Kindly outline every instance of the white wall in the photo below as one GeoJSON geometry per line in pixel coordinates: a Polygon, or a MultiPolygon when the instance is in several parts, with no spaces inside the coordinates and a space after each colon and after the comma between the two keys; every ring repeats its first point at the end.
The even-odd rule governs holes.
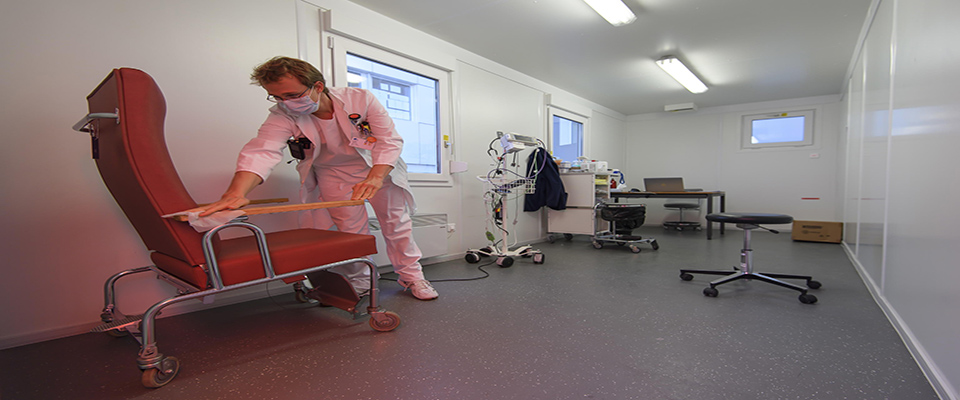
{"type": "Polygon", "coordinates": [[[953,40],[960,35],[960,3],[950,0],[880,0],[875,2],[876,12],[859,53],[853,56],[851,74],[845,100],[848,135],[842,142],[845,156],[843,189],[844,193],[845,246],[871,290],[943,398],[960,399],[960,349],[957,345],[960,323],[955,311],[960,305],[956,282],[960,281],[960,271],[957,267],[960,217],[949,207],[960,194],[960,163],[956,156],[960,143],[960,86],[954,76],[960,68],[960,53],[953,40]]]}
{"type": "MultiPolygon", "coordinates": [[[[837,143],[839,132],[841,108],[838,95],[709,108],[691,112],[636,115],[628,118],[624,143],[627,150],[625,172],[629,187],[643,188],[643,177],[683,177],[685,187],[709,190],[722,190],[726,192],[726,210],[734,212],[763,212],[788,214],[799,220],[839,221],[836,168],[838,164],[837,143]],[[744,150],[740,148],[741,123],[743,115],[799,109],[814,109],[814,144],[808,147],[744,150]]],[[[663,209],[662,203],[677,200],[665,199],[647,199],[647,223],[656,224],[677,218],[676,212],[663,209]]],[[[790,230],[789,225],[777,229],[790,230]]],[[[685,214],[684,219],[693,219],[685,214]]]]}
{"type": "MultiPolygon", "coordinates": [[[[454,106],[452,135],[456,159],[469,162],[470,171],[454,177],[452,188],[414,188],[422,213],[446,212],[459,229],[448,238],[449,258],[459,257],[465,249],[484,245],[479,186],[474,176],[487,172],[486,145],[500,129],[542,137],[545,128],[543,94],[550,94],[572,107],[590,110],[599,122],[591,130],[599,138],[616,137],[622,128],[622,115],[431,37],[344,0],[225,0],[191,1],[59,0],[51,2],[12,2],[0,14],[0,52],[3,56],[0,109],[4,121],[0,189],[3,194],[4,241],[0,241],[5,275],[0,287],[0,348],[86,332],[98,322],[104,280],[117,271],[149,264],[148,253],[102,184],[89,153],[89,138],[69,128],[86,113],[85,96],[116,66],[140,68],[154,76],[167,100],[166,143],[185,185],[198,202],[216,200],[230,179],[238,151],[265,118],[267,105],[262,89],[248,84],[251,68],[275,55],[298,56],[320,63],[323,40],[305,33],[320,28],[318,7],[330,10],[337,34],[374,44],[449,69],[453,77],[454,106]]],[[[122,309],[134,314],[174,291],[146,274],[118,286],[122,309]]],[[[282,163],[268,181],[250,196],[298,198],[294,168],[282,163]]],[[[516,230],[519,241],[535,241],[545,236],[539,213],[521,215],[516,230]]],[[[268,230],[294,227],[296,215],[260,216],[251,219],[268,230]]],[[[233,299],[218,297],[218,305],[266,294],[256,287],[233,299]]],[[[167,316],[202,307],[192,304],[168,309],[167,316]]],[[[274,295],[283,288],[279,284],[270,286],[274,295]]],[[[621,153],[615,148],[604,148],[603,152],[621,153]]]]}

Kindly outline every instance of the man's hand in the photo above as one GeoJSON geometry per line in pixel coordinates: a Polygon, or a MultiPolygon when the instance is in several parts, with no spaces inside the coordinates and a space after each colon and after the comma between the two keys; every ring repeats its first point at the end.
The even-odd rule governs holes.
{"type": "Polygon", "coordinates": [[[380,164],[376,164],[371,169],[366,178],[352,187],[353,191],[351,199],[354,200],[367,200],[371,198],[382,188],[384,180],[389,173],[394,168],[390,165],[380,164]]]}
{"type": "Polygon", "coordinates": [[[214,203],[201,207],[202,211],[199,215],[200,217],[204,217],[216,212],[227,209],[232,210],[238,209],[249,204],[250,200],[243,196],[229,196],[225,194],[220,200],[214,203]]]}
{"type": "Polygon", "coordinates": [[[257,175],[247,171],[238,171],[235,174],[227,190],[222,196],[220,200],[216,202],[203,207],[197,208],[203,210],[198,216],[204,217],[218,211],[226,209],[235,210],[247,205],[251,201],[245,197],[248,192],[264,181],[257,175]]]}

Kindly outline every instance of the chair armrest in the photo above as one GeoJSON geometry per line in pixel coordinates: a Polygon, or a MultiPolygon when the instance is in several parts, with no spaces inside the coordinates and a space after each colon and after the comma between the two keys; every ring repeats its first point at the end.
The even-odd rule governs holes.
{"type": "MultiPolygon", "coordinates": [[[[349,200],[345,201],[334,201],[287,205],[283,205],[260,207],[239,209],[246,215],[256,215],[297,211],[360,205],[364,204],[364,200],[349,200]]],[[[184,222],[188,221],[187,213],[197,211],[197,209],[193,209],[165,215],[164,217],[171,218],[177,221],[184,222]]]]}

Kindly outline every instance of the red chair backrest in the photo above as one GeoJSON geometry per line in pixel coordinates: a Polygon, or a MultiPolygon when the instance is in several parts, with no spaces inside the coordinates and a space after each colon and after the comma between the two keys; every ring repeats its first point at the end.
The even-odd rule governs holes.
{"type": "Polygon", "coordinates": [[[119,123],[109,119],[98,120],[99,158],[96,162],[102,179],[130,222],[134,226],[147,248],[181,260],[190,265],[199,265],[205,263],[201,246],[201,235],[187,224],[160,216],[197,207],[180,180],[166,147],[164,137],[165,100],[159,87],[149,75],[137,69],[121,68],[114,70],[87,98],[90,113],[119,113],[119,123]]]}

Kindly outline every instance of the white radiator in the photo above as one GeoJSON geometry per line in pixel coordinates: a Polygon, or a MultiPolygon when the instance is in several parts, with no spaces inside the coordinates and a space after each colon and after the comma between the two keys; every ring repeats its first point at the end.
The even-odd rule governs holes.
{"type": "MultiPolygon", "coordinates": [[[[412,216],[414,240],[421,250],[423,258],[438,256],[447,254],[447,214],[418,214],[412,216]]],[[[386,255],[386,247],[378,220],[370,217],[369,221],[371,234],[377,238],[377,244],[378,254],[373,256],[373,261],[379,266],[385,266],[391,264],[386,255]]]]}

